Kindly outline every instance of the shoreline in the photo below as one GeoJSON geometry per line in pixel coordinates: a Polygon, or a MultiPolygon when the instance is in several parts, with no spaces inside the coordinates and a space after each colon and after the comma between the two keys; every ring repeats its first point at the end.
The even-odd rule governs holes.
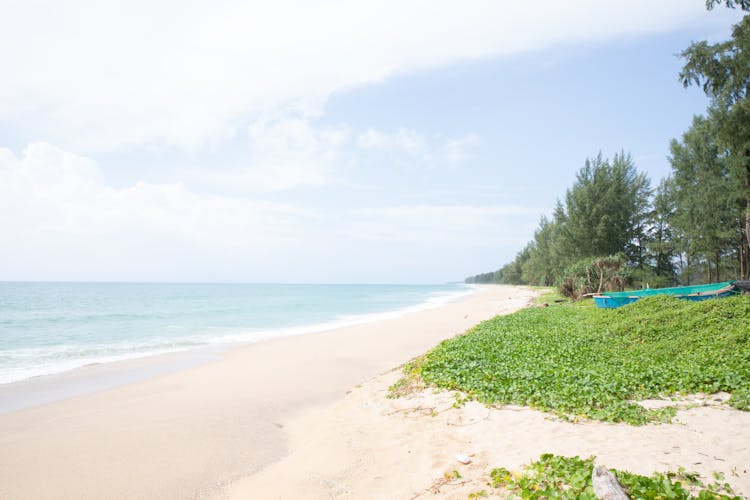
{"type": "Polygon", "coordinates": [[[202,346],[188,350],[156,354],[140,357],[101,363],[96,363],[71,369],[63,372],[37,376],[15,382],[0,384],[0,415],[113,389],[149,380],[159,376],[181,371],[218,360],[223,352],[231,349],[235,346],[202,346]]]}
{"type": "Polygon", "coordinates": [[[126,358],[89,363],[62,371],[37,375],[28,378],[0,384],[0,415],[7,413],[144,381],[160,375],[176,372],[219,360],[222,354],[244,346],[286,338],[324,333],[355,326],[399,318],[412,313],[432,310],[454,302],[458,302],[477,293],[480,288],[476,285],[469,285],[465,290],[447,295],[430,297],[419,303],[387,311],[358,314],[312,324],[254,331],[247,334],[235,334],[238,340],[213,342],[162,352],[146,353],[126,358]]]}
{"type": "Polygon", "coordinates": [[[17,498],[102,497],[161,498],[213,496],[236,479],[249,475],[284,457],[290,450],[290,437],[284,426],[304,412],[324,408],[344,397],[348,390],[403,363],[436,345],[439,341],[461,333],[485,319],[524,306],[536,293],[522,287],[480,287],[476,293],[439,307],[319,333],[277,339],[235,347],[219,355],[217,360],[130,384],[0,415],[0,496],[17,498]],[[35,480],[41,474],[46,481],[35,480]]]}

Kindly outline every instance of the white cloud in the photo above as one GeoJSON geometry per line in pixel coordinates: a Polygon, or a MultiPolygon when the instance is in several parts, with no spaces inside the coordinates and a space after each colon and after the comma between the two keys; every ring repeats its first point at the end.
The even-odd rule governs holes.
{"type": "Polygon", "coordinates": [[[454,164],[462,162],[465,158],[466,152],[467,149],[476,145],[479,143],[479,138],[474,134],[469,134],[465,136],[457,139],[449,139],[441,146],[441,156],[448,162],[454,164]]]}
{"type": "Polygon", "coordinates": [[[329,127],[316,127],[309,117],[296,114],[286,114],[256,120],[247,128],[247,144],[243,144],[246,150],[239,160],[233,160],[238,165],[196,169],[184,173],[186,180],[199,182],[205,187],[211,187],[238,192],[277,191],[298,188],[318,188],[336,183],[336,169],[343,154],[342,149],[349,139],[350,132],[347,126],[329,127]]]}
{"type": "Polygon", "coordinates": [[[182,174],[186,182],[197,182],[204,188],[237,193],[269,192],[293,189],[352,186],[347,180],[345,170],[349,162],[363,161],[372,150],[380,150],[395,155],[395,165],[410,169],[458,164],[464,160],[468,149],[480,142],[474,133],[456,139],[434,138],[430,139],[414,131],[402,128],[393,133],[369,129],[354,138],[349,126],[319,126],[315,124],[315,118],[296,113],[285,113],[256,120],[247,128],[246,154],[232,166],[225,165],[190,169],[182,174]]]}
{"type": "Polygon", "coordinates": [[[401,127],[397,132],[393,133],[369,129],[357,137],[356,144],[361,148],[367,150],[383,150],[405,155],[407,160],[399,159],[398,164],[412,166],[423,166],[432,167],[442,163],[455,164],[462,162],[465,158],[467,149],[479,143],[478,137],[474,134],[468,134],[459,138],[437,138],[429,139],[418,133],[401,127]]]}
{"type": "Polygon", "coordinates": [[[268,109],[305,108],[318,111],[332,91],[381,81],[394,74],[439,66],[466,59],[522,52],[570,42],[594,41],[647,32],[664,32],[689,23],[706,23],[703,2],[632,0],[597,0],[522,2],[473,1],[456,3],[445,0],[354,2],[348,1],[316,2],[283,0],[272,2],[195,1],[191,2],[134,0],[125,4],[76,0],[61,2],[4,2],[0,23],[4,43],[0,45],[0,124],[11,124],[20,137],[35,140],[41,137],[75,151],[113,150],[130,146],[170,146],[195,149],[236,136],[254,117],[268,109]]]}
{"type": "Polygon", "coordinates": [[[179,184],[153,184],[142,182],[119,190],[106,184],[96,163],[87,158],[68,153],[46,143],[36,143],[28,146],[18,158],[8,149],[0,149],[0,223],[5,241],[0,250],[0,276],[5,279],[182,279],[186,276],[200,277],[204,267],[207,279],[213,277],[231,280],[258,269],[257,264],[284,246],[294,246],[299,240],[299,230],[317,218],[316,214],[288,204],[252,201],[228,197],[198,196],[179,184]]]}
{"type": "Polygon", "coordinates": [[[350,135],[347,127],[330,127],[316,128],[304,117],[295,116],[282,118],[277,120],[263,120],[253,123],[249,128],[251,155],[252,161],[247,173],[260,184],[272,189],[279,189],[304,186],[318,187],[329,183],[337,159],[340,155],[340,148],[350,135]]]}
{"type": "Polygon", "coordinates": [[[392,134],[381,131],[370,129],[358,136],[357,141],[358,146],[365,149],[381,149],[402,151],[410,156],[415,157],[423,156],[427,153],[428,149],[427,141],[423,136],[413,131],[402,128],[397,132],[392,134]]]}

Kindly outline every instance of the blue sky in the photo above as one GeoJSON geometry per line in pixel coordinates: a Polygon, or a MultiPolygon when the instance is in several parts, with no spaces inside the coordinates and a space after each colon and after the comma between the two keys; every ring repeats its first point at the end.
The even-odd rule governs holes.
{"type": "Polygon", "coordinates": [[[696,39],[723,40],[740,14],[723,9],[707,13],[701,1],[539,3],[529,6],[498,2],[333,2],[269,4],[134,2],[127,11],[101,6],[20,3],[6,3],[0,24],[10,41],[0,48],[0,64],[13,70],[0,86],[0,229],[5,238],[0,253],[0,280],[64,280],[302,282],[445,282],[501,267],[531,238],[540,216],[549,213],[587,157],[626,150],[655,183],[669,173],[668,146],[708,104],[700,89],[683,89],[676,78],[682,62],[676,55],[696,39]]]}

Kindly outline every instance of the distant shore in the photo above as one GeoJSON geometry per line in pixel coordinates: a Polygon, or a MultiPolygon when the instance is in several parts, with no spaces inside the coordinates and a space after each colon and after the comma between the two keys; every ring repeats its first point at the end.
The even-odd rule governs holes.
{"type": "Polygon", "coordinates": [[[443,339],[459,334],[484,319],[523,307],[536,293],[528,289],[487,285],[469,297],[432,309],[316,334],[274,340],[240,347],[218,355],[218,360],[168,373],[151,374],[153,378],[0,415],[0,498],[185,498],[223,496],[232,482],[258,471],[294,451],[295,441],[287,427],[304,415],[325,410],[344,397],[347,391],[419,355],[443,339]]]}

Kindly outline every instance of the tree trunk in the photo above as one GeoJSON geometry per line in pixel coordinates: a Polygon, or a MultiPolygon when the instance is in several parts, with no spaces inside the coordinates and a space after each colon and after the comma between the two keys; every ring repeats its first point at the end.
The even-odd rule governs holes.
{"type": "Polygon", "coordinates": [[[746,210],[750,210],[750,207],[742,206],[745,203],[740,202],[738,222],[738,238],[739,272],[738,279],[743,280],[748,277],[748,272],[747,268],[748,262],[748,246],[744,229],[743,219],[742,215],[746,210]]]}
{"type": "Polygon", "coordinates": [[[683,284],[681,285],[687,284],[684,282],[685,274],[685,268],[683,260],[683,254],[680,250],[679,255],[679,261],[680,277],[679,284],[683,284]]]}
{"type": "Polygon", "coordinates": [[[716,256],[716,282],[721,282],[720,275],[720,271],[721,259],[720,252],[717,252],[715,258],[716,256]]]}

